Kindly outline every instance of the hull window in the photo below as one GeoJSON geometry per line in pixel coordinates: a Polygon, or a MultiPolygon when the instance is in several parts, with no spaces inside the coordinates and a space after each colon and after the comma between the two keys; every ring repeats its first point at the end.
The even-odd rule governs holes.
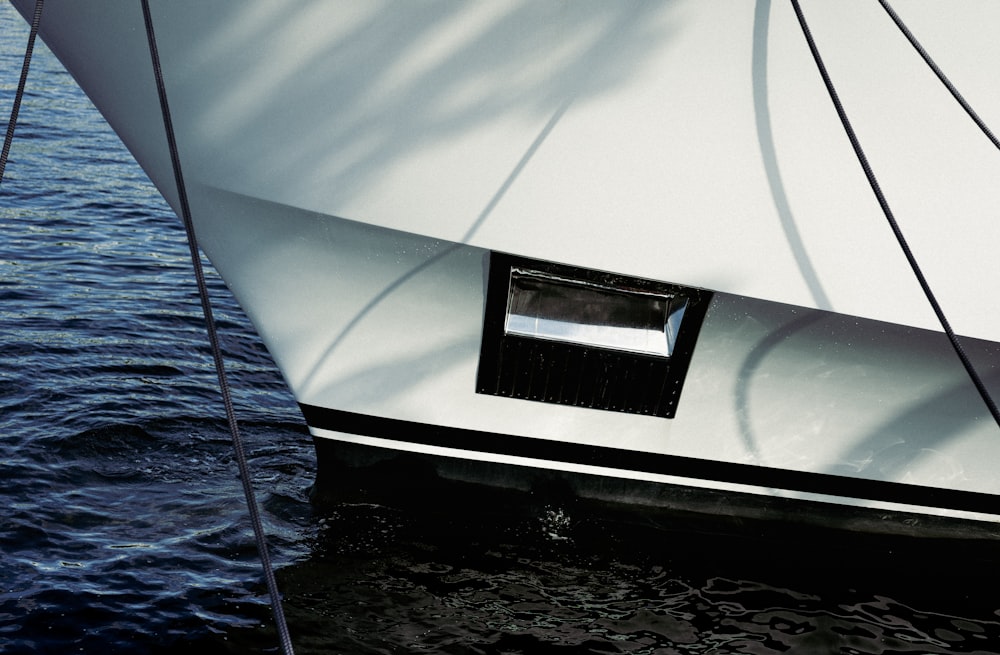
{"type": "Polygon", "coordinates": [[[667,417],[674,416],[687,368],[711,293],[692,288],[491,253],[489,267],[489,280],[477,392],[536,401],[667,417]]]}

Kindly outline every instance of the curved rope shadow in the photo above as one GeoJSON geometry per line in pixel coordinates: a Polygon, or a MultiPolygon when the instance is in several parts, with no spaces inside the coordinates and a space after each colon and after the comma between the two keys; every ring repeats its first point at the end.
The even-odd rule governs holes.
{"type": "MultiPolygon", "coordinates": [[[[787,198],[777,157],[768,103],[767,66],[770,0],[757,0],[754,17],[752,44],[752,80],[754,112],[759,146],[764,168],[772,199],[788,244],[804,281],[817,306],[830,309],[831,305],[803,243],[787,198]]],[[[749,381],[754,371],[771,350],[792,333],[802,329],[819,319],[822,315],[809,314],[773,331],[750,351],[740,369],[734,392],[734,400],[740,435],[748,451],[757,462],[760,454],[749,416],[749,381]]]]}
{"type": "Polygon", "coordinates": [[[746,448],[753,458],[755,463],[760,463],[760,453],[751,423],[749,394],[751,381],[755,371],[769,354],[793,334],[804,330],[825,317],[818,311],[808,313],[771,331],[749,351],[739,371],[734,394],[734,400],[739,432],[746,448]]]}
{"type": "Polygon", "coordinates": [[[753,27],[752,70],[753,101],[758,142],[772,199],[780,220],[785,236],[803,279],[807,286],[817,307],[821,309],[832,309],[831,305],[808,254],[800,234],[785,191],[775,146],[768,102],[767,62],[770,0],[757,0],[753,27]]]}

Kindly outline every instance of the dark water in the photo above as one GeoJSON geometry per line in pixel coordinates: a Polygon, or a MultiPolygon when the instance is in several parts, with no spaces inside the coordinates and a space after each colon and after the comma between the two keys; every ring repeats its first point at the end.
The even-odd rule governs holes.
{"type": "MultiPolygon", "coordinates": [[[[0,653],[159,653],[203,647],[215,652],[275,652],[277,643],[207,346],[182,228],[112,133],[47,49],[38,48],[0,203],[0,653]]],[[[704,534],[618,525],[572,506],[544,501],[508,510],[502,501],[451,512],[409,503],[309,505],[307,492],[315,471],[312,447],[294,403],[265,351],[217,276],[209,278],[239,415],[296,651],[300,653],[1000,653],[1000,605],[993,566],[956,566],[955,553],[918,560],[883,550],[875,555],[791,543],[755,544],[704,534]]],[[[27,30],[8,5],[0,4],[0,110],[6,122],[27,30]]]]}

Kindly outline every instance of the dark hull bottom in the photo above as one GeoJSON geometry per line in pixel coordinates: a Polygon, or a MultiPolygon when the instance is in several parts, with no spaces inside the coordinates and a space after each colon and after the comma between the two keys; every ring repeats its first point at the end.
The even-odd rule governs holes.
{"type": "Polygon", "coordinates": [[[637,527],[669,539],[696,534],[739,539],[744,549],[749,539],[768,556],[809,557],[814,550],[847,549],[852,557],[881,559],[879,555],[891,558],[893,563],[927,564],[926,558],[949,557],[952,565],[1000,560],[1000,528],[997,524],[733,492],[729,492],[405,452],[323,438],[314,438],[319,467],[312,497],[319,508],[331,503],[370,502],[466,517],[556,511],[583,523],[637,527]]]}

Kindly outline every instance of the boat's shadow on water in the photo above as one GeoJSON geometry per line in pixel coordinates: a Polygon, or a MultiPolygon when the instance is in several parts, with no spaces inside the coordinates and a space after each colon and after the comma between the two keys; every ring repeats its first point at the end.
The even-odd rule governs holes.
{"type": "MultiPolygon", "coordinates": [[[[314,538],[310,556],[277,572],[297,652],[575,653],[832,652],[1000,652],[1000,628],[994,604],[996,546],[886,537],[863,537],[829,530],[759,521],[722,522],[689,514],[643,511],[580,500],[558,490],[505,491],[403,476],[399,469],[385,469],[376,480],[369,470],[362,493],[357,480],[344,482],[343,497],[328,496],[314,505],[314,538]]],[[[234,644],[251,635],[228,635],[234,644]]],[[[253,642],[261,644],[262,631],[253,631],[253,642]]]]}

